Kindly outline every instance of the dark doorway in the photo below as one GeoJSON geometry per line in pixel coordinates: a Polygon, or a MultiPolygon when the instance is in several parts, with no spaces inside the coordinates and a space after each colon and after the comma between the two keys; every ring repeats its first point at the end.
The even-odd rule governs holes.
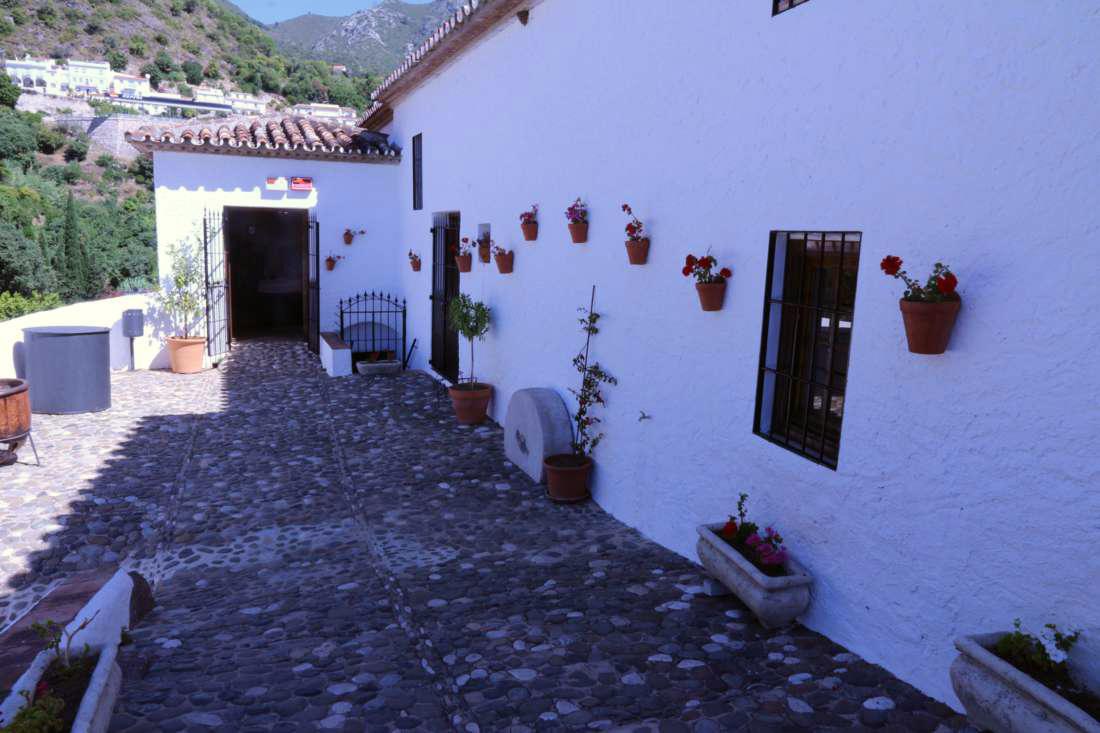
{"type": "Polygon", "coordinates": [[[447,310],[450,302],[459,292],[459,273],[454,257],[458,247],[460,227],[460,215],[457,211],[434,214],[432,231],[433,241],[432,330],[431,367],[440,375],[454,383],[458,382],[458,334],[449,328],[447,321],[447,310]]]}
{"type": "Polygon", "coordinates": [[[231,331],[235,340],[270,336],[307,338],[307,325],[310,319],[308,298],[310,269],[308,260],[311,225],[307,210],[225,207],[224,232],[229,271],[231,331]]]}

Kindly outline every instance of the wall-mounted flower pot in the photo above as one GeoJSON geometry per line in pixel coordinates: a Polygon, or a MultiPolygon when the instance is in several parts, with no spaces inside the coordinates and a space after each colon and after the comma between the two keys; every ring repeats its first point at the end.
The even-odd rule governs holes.
{"type": "Polygon", "coordinates": [[[410,264],[412,271],[417,272],[421,271],[421,260],[419,258],[410,260],[410,264]]]}
{"type": "Polygon", "coordinates": [[[551,500],[561,503],[577,503],[589,498],[589,483],[593,462],[590,457],[571,454],[561,454],[547,457],[544,461],[548,496],[551,500]]]}
{"type": "Polygon", "coordinates": [[[463,273],[467,273],[471,272],[472,266],[472,253],[467,253],[465,254],[460,254],[455,256],[455,259],[459,272],[463,273]]]}
{"type": "Polygon", "coordinates": [[[916,354],[943,354],[947,348],[957,315],[961,307],[961,298],[935,303],[907,301],[903,299],[899,301],[907,338],[909,351],[916,354]]]}
{"type": "Polygon", "coordinates": [[[809,606],[812,578],[803,566],[789,556],[786,565],[787,575],[775,577],[766,575],[718,535],[724,523],[697,526],[698,539],[696,548],[700,561],[707,570],[752,610],[764,628],[782,627],[794,621],[809,606]]]}
{"type": "Polygon", "coordinates": [[[718,311],[722,309],[726,290],[726,281],[721,282],[703,283],[696,283],[696,288],[701,306],[703,311],[718,311]]]}
{"type": "Polygon", "coordinates": [[[649,237],[635,240],[627,240],[625,244],[628,256],[629,263],[633,265],[643,265],[647,263],[650,242],[649,237]]]}
{"type": "Polygon", "coordinates": [[[490,384],[476,383],[461,383],[450,388],[449,392],[458,423],[464,425],[482,424],[487,418],[487,408],[494,390],[490,384]]]}
{"type": "Polygon", "coordinates": [[[1100,722],[1057,693],[994,654],[990,649],[1003,636],[1004,632],[961,637],[954,643],[960,654],[949,668],[952,687],[966,710],[971,724],[977,728],[1002,733],[1025,731],[1032,733],[1100,733],[1100,722]]]}
{"type": "Polygon", "coordinates": [[[354,233],[347,229],[343,234],[343,240],[346,245],[352,245],[354,238],[354,233]]]}
{"type": "Polygon", "coordinates": [[[326,270],[331,271],[335,270],[336,262],[335,258],[329,257],[325,259],[325,264],[326,270]]]}
{"type": "Polygon", "coordinates": [[[166,341],[169,354],[171,369],[174,373],[183,374],[195,373],[201,371],[203,365],[206,342],[206,338],[192,338],[168,337],[166,341]]]}
{"type": "Polygon", "coordinates": [[[525,241],[536,241],[538,234],[538,221],[530,222],[521,223],[521,228],[523,235],[525,241]]]}
{"type": "Polygon", "coordinates": [[[588,238],[588,222],[581,222],[577,223],[569,223],[568,227],[573,243],[578,244],[586,243],[588,238]]]}
{"type": "Polygon", "coordinates": [[[514,252],[510,251],[506,253],[494,255],[494,257],[498,270],[502,274],[512,274],[514,267],[514,252]]]}
{"type": "Polygon", "coordinates": [[[489,242],[478,242],[478,256],[481,263],[489,263],[491,260],[491,246],[489,242]]]}

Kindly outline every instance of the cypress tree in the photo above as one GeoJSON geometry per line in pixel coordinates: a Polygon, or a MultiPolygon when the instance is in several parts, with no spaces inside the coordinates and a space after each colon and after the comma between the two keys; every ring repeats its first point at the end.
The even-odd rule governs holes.
{"type": "Polygon", "coordinates": [[[76,300],[87,296],[86,290],[88,279],[87,256],[80,234],[75,201],[71,190],[67,198],[62,236],[63,264],[61,290],[67,300],[76,300]]]}

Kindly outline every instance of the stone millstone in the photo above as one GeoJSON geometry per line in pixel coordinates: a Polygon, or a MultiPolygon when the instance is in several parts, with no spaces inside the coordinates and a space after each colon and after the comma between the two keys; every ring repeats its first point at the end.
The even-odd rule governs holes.
{"type": "Polygon", "coordinates": [[[133,588],[130,600],[130,613],[129,628],[133,628],[156,606],[151,586],[143,576],[132,570],[129,575],[133,582],[133,588]]]}
{"type": "Polygon", "coordinates": [[[533,480],[541,483],[544,479],[543,461],[547,456],[572,452],[572,426],[570,416],[562,399],[555,391],[545,388],[531,388],[516,391],[509,402],[504,423],[504,443],[506,456],[533,480]]]}

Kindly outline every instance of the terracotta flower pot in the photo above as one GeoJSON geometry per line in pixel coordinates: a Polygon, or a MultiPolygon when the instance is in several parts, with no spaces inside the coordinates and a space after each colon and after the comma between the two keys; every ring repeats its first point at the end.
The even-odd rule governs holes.
{"type": "Polygon", "coordinates": [[[182,374],[188,374],[202,371],[206,342],[206,338],[192,338],[168,337],[167,342],[172,372],[182,374]]]}
{"type": "Polygon", "coordinates": [[[478,252],[479,260],[483,263],[489,263],[491,259],[491,249],[489,243],[478,243],[478,252]]]}
{"type": "Polygon", "coordinates": [[[470,253],[455,255],[455,259],[459,272],[466,273],[471,272],[472,266],[472,254],[470,253]]]}
{"type": "Polygon", "coordinates": [[[419,258],[410,260],[410,264],[412,271],[417,272],[421,271],[421,260],[419,258]]]}
{"type": "Polygon", "coordinates": [[[647,263],[650,242],[649,238],[643,238],[638,240],[627,240],[625,244],[630,265],[643,265],[647,263]]]}
{"type": "Polygon", "coordinates": [[[463,383],[450,388],[449,392],[455,412],[458,423],[464,425],[480,424],[487,419],[487,408],[493,393],[493,389],[491,385],[480,383],[463,383]]]}
{"type": "Polygon", "coordinates": [[[578,244],[582,244],[587,242],[588,234],[588,222],[580,222],[578,223],[569,223],[568,226],[573,243],[578,244]]]}
{"type": "Polygon", "coordinates": [[[17,379],[0,379],[0,442],[25,434],[31,430],[31,416],[29,396],[29,386],[26,381],[17,379]]]}
{"type": "Polygon", "coordinates": [[[521,228],[525,241],[536,241],[538,234],[538,221],[530,222],[521,223],[521,228]]]}
{"type": "Polygon", "coordinates": [[[722,309],[726,290],[726,281],[706,283],[696,283],[696,287],[700,303],[703,311],[718,311],[722,309]]]}
{"type": "Polygon", "coordinates": [[[346,245],[352,245],[354,238],[354,233],[347,229],[343,234],[343,240],[346,245]]]}
{"type": "Polygon", "coordinates": [[[514,267],[514,252],[508,252],[504,254],[499,254],[494,257],[498,270],[502,274],[512,274],[514,267]]]}
{"type": "Polygon", "coordinates": [[[961,299],[957,299],[935,303],[899,301],[907,338],[909,351],[918,354],[943,354],[947,348],[956,318],[961,306],[961,299]]]}
{"type": "Polygon", "coordinates": [[[331,271],[335,270],[336,262],[335,258],[328,257],[325,261],[326,270],[331,271]]]}
{"type": "Polygon", "coordinates": [[[593,463],[590,457],[586,456],[579,457],[572,454],[561,454],[547,457],[544,461],[544,467],[546,472],[547,492],[550,499],[560,503],[574,503],[586,500],[590,495],[588,486],[593,463]]]}

